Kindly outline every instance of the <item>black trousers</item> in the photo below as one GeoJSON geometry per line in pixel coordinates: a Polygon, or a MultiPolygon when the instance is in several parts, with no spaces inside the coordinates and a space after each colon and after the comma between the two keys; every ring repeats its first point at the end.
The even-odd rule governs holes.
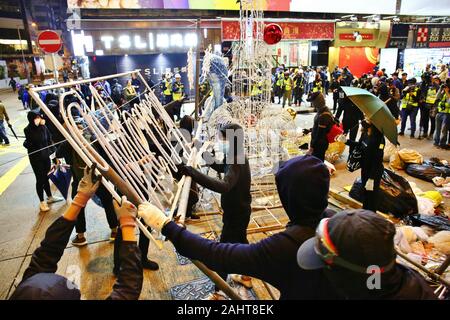
{"type": "Polygon", "coordinates": [[[300,106],[302,101],[303,91],[299,89],[295,89],[294,92],[294,103],[295,105],[299,105],[300,106]]]}
{"type": "Polygon", "coordinates": [[[44,201],[44,190],[48,197],[52,196],[49,183],[48,172],[50,171],[51,163],[49,158],[44,159],[40,158],[29,157],[30,163],[34,174],[36,178],[36,191],[39,198],[41,202],[44,201]]]}
{"type": "Polygon", "coordinates": [[[428,134],[429,125],[430,119],[430,106],[427,104],[423,103],[420,107],[420,128],[419,135],[422,131],[422,135],[424,135],[428,134]]]}
{"type": "Polygon", "coordinates": [[[335,113],[337,109],[338,103],[338,98],[333,98],[333,113],[335,113]]]}
{"type": "Polygon", "coordinates": [[[379,171],[375,176],[376,177],[370,178],[374,181],[373,184],[373,190],[371,191],[367,191],[366,188],[367,182],[369,181],[369,177],[365,175],[365,170],[363,167],[361,172],[362,176],[361,179],[365,190],[363,202],[363,209],[370,210],[374,212],[378,210],[378,201],[380,186],[383,170],[381,167],[379,171]]]}
{"type": "MultiPolygon", "coordinates": [[[[105,211],[108,224],[111,229],[117,227],[118,223],[115,211],[113,205],[113,200],[112,196],[106,188],[101,184],[97,190],[96,194],[100,199],[105,211]]],[[[75,228],[77,233],[82,233],[86,232],[86,223],[85,212],[84,207],[80,212],[78,216],[75,228]]],[[[77,194],[78,181],[74,181],[77,179],[73,179],[72,188],[72,198],[77,194]]]]}

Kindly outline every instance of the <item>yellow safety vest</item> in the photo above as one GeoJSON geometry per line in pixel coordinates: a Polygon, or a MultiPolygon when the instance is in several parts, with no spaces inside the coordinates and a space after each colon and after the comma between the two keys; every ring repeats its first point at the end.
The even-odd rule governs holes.
{"type": "Polygon", "coordinates": [[[450,103],[448,101],[447,96],[444,92],[444,94],[440,102],[439,103],[438,108],[438,112],[441,113],[449,113],[450,115],[450,103]]]}
{"type": "Polygon", "coordinates": [[[176,83],[176,81],[173,85],[173,99],[174,101],[178,101],[182,99],[184,86],[182,83],[176,83]]]}
{"type": "Polygon", "coordinates": [[[322,87],[321,82],[316,83],[315,81],[314,83],[312,92],[317,92],[322,91],[322,87]]]}
{"type": "Polygon", "coordinates": [[[251,96],[257,96],[261,94],[262,94],[262,90],[261,89],[262,85],[262,81],[258,81],[260,82],[254,84],[252,88],[251,96]]]}
{"type": "Polygon", "coordinates": [[[164,95],[169,96],[167,95],[172,95],[172,82],[167,80],[165,80],[165,86],[164,95]]]}
{"type": "Polygon", "coordinates": [[[401,108],[403,109],[407,108],[408,105],[415,107],[418,107],[418,102],[412,100],[413,97],[417,97],[417,94],[419,89],[417,88],[418,87],[414,88],[414,91],[407,93],[402,100],[401,104],[401,108]]]}
{"type": "Polygon", "coordinates": [[[292,90],[292,79],[288,78],[289,79],[284,79],[285,85],[285,90],[288,91],[292,90]]]}
{"type": "Polygon", "coordinates": [[[437,96],[437,91],[435,87],[432,87],[428,89],[426,99],[426,103],[429,104],[434,104],[436,100],[437,96]]]}
{"type": "Polygon", "coordinates": [[[284,82],[284,76],[279,74],[277,78],[278,79],[276,83],[276,86],[281,87],[283,86],[284,82]]]}

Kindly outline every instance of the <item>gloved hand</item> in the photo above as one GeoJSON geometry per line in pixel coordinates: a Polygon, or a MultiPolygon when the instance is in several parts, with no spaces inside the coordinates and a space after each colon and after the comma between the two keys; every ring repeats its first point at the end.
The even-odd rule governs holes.
{"type": "Polygon", "coordinates": [[[186,176],[190,176],[191,174],[192,167],[191,166],[187,166],[183,164],[181,164],[177,166],[177,169],[180,173],[181,174],[186,176]]]}
{"type": "Polygon", "coordinates": [[[347,141],[347,139],[346,135],[342,134],[340,135],[339,135],[335,137],[335,141],[344,143],[344,145],[347,141]]]}
{"type": "Polygon", "coordinates": [[[86,204],[92,196],[97,190],[101,182],[102,176],[97,176],[95,173],[96,168],[96,164],[94,163],[91,168],[87,167],[84,170],[84,175],[78,185],[77,194],[71,203],[82,208],[86,206],[86,204]]]}
{"type": "Polygon", "coordinates": [[[162,229],[170,220],[160,209],[153,205],[148,202],[146,202],[138,206],[138,216],[144,219],[145,223],[150,227],[160,232],[162,229]]]}
{"type": "Polygon", "coordinates": [[[135,221],[137,214],[137,209],[131,202],[127,201],[127,197],[122,195],[122,199],[120,205],[115,199],[113,202],[114,209],[121,228],[125,226],[130,226],[135,227],[136,225],[135,221]]]}

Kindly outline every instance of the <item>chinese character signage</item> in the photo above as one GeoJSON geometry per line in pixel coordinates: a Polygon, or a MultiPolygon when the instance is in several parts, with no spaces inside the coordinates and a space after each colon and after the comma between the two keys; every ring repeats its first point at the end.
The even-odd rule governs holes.
{"type": "Polygon", "coordinates": [[[422,25],[418,25],[412,26],[414,31],[413,42],[413,48],[429,48],[450,47],[450,25],[448,24],[438,25],[440,24],[424,24],[422,25]]]}
{"type": "MultiPolygon", "coordinates": [[[[318,40],[329,40],[334,38],[334,22],[296,22],[288,23],[280,22],[282,23],[274,22],[280,25],[283,31],[283,40],[307,40],[311,39],[318,40]]],[[[222,41],[238,41],[240,36],[240,25],[238,20],[224,20],[222,23],[222,41]]],[[[266,25],[273,22],[267,21],[266,25]]]]}

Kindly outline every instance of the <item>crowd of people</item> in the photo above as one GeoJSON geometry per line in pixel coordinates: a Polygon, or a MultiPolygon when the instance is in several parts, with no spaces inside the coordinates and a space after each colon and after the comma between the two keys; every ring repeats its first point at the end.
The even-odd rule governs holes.
{"type": "MultiPolygon", "coordinates": [[[[199,237],[167,217],[165,213],[150,203],[135,206],[124,197],[118,203],[100,182],[94,167],[89,169],[48,118],[26,95],[29,88],[18,94],[29,111],[24,143],[36,178],[36,190],[40,200],[40,211],[49,211],[48,203],[60,200],[51,194],[47,174],[53,160],[63,157],[72,170],[72,201],[65,213],[50,226],[39,248],[34,252],[31,261],[11,299],[80,299],[80,292],[76,285],[67,286],[67,278],[54,274],[74,227],[77,235],[72,239],[73,246],[87,245],[85,211],[86,203],[95,196],[102,204],[111,231],[110,240],[114,242],[114,273],[117,278],[108,299],[138,299],[142,289],[143,269],[158,270],[158,263],[147,258],[149,242],[142,232],[136,237],[136,217],[141,217],[150,228],[162,233],[183,256],[202,262],[226,280],[228,276],[250,289],[253,277],[266,281],[280,291],[280,299],[436,299],[433,291],[418,273],[396,262],[394,244],[395,226],[376,214],[378,192],[383,166],[382,161],[385,142],[383,135],[343,92],[342,86],[361,87],[373,93],[386,103],[394,118],[401,120],[401,135],[406,132],[406,117],[411,119],[411,138],[415,137],[415,117],[420,110],[421,116],[419,138],[427,138],[434,133],[434,143],[443,149],[448,147],[450,112],[450,95],[448,75],[435,74],[427,67],[419,84],[400,70],[389,77],[380,69],[356,79],[347,67],[329,73],[326,68],[300,68],[289,71],[281,65],[273,77],[273,92],[279,103],[301,105],[305,94],[316,112],[309,152],[281,164],[275,176],[276,185],[281,202],[290,220],[284,231],[252,244],[247,243],[247,230],[251,213],[251,175],[242,140],[236,138],[244,133],[242,127],[233,123],[219,126],[216,147],[225,157],[209,166],[220,174],[217,179],[191,166],[180,164],[173,177],[190,176],[194,183],[221,194],[222,221],[223,225],[219,243],[199,237]],[[342,121],[344,132],[340,139],[354,149],[363,145],[361,175],[366,194],[362,209],[337,212],[327,209],[331,174],[324,163],[325,153],[330,142],[327,136],[333,126],[342,121]],[[381,287],[374,289],[366,284],[371,274],[367,269],[374,265],[380,267],[381,287]],[[333,94],[334,108],[327,107],[325,97],[329,92],[333,94]],[[362,129],[360,139],[356,141],[360,125],[362,129]]],[[[133,76],[124,87],[116,79],[94,83],[95,90],[111,105],[132,109],[142,93],[140,80],[133,76]]],[[[168,73],[161,83],[163,102],[182,101],[184,97],[184,86],[179,75],[173,81],[168,73]]],[[[92,93],[86,84],[72,86],[79,96],[68,95],[64,101],[65,107],[82,99],[89,107],[93,101],[92,93]]],[[[41,98],[58,120],[63,122],[59,109],[59,91],[40,91],[41,98]]],[[[186,115],[179,123],[192,134],[194,120],[186,115]]],[[[217,286],[208,299],[217,300],[226,299],[226,295],[217,286]]],[[[187,216],[197,220],[193,211],[195,192],[190,194],[187,216]]],[[[92,145],[113,168],[113,162],[97,142],[92,145]]],[[[0,103],[0,125],[9,120],[7,113],[3,117],[0,103]]]]}

